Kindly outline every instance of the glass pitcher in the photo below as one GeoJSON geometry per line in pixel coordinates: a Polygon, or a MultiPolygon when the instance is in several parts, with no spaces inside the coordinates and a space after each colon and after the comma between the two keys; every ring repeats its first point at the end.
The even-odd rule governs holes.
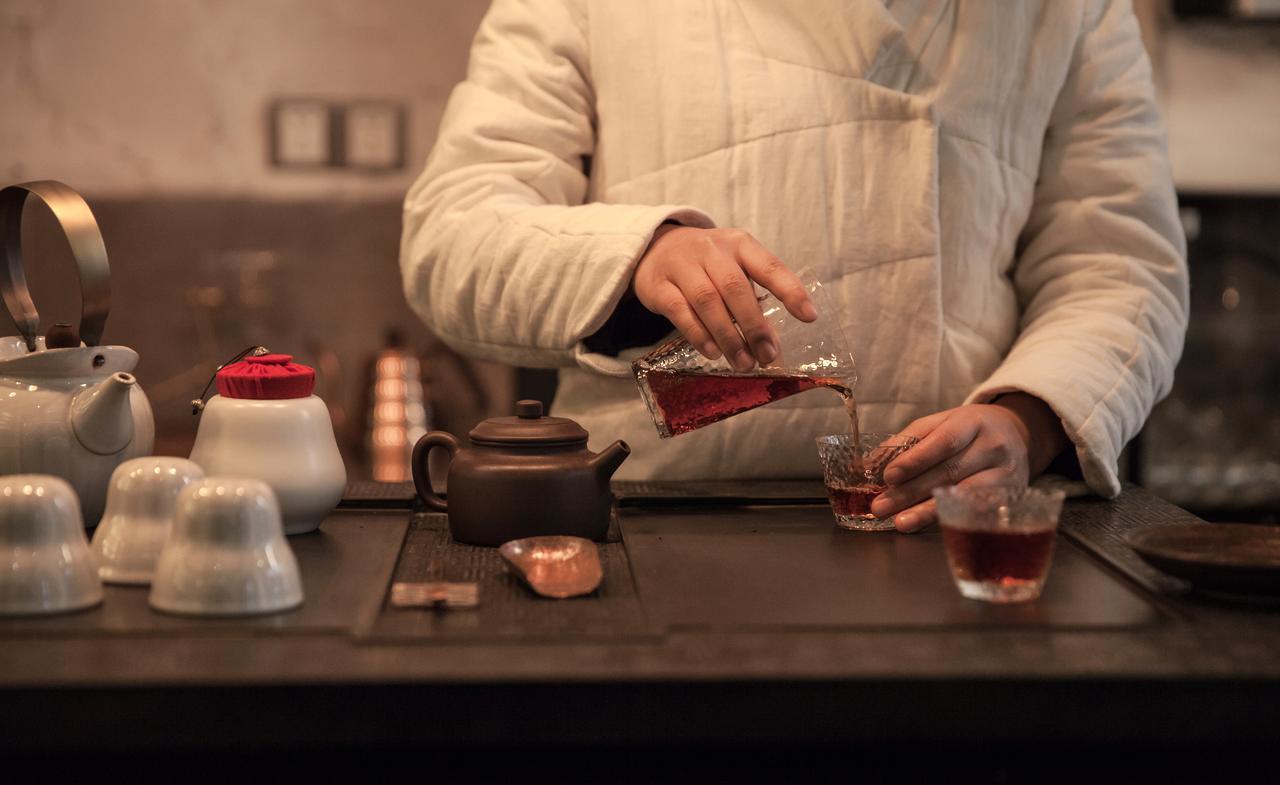
{"type": "Polygon", "coordinates": [[[776,297],[769,293],[759,298],[761,310],[778,337],[779,354],[771,363],[745,372],[735,372],[724,357],[712,361],[699,353],[686,339],[679,338],[666,343],[632,363],[632,369],[658,433],[663,439],[685,433],[774,401],[812,389],[827,388],[839,393],[854,419],[853,390],[856,380],[854,360],[830,297],[811,270],[805,268],[797,272],[819,315],[817,320],[807,323],[793,317],[776,297]]]}

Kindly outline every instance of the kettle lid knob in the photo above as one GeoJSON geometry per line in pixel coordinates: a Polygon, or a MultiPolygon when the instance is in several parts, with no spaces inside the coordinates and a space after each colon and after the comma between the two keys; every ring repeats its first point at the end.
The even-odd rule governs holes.
{"type": "Polygon", "coordinates": [[[78,331],[67,322],[58,322],[46,334],[46,349],[65,348],[74,348],[80,346],[80,337],[78,331]]]}
{"type": "Polygon", "coordinates": [[[543,405],[541,401],[528,399],[518,401],[516,405],[516,414],[521,419],[537,419],[543,417],[543,405]]]}

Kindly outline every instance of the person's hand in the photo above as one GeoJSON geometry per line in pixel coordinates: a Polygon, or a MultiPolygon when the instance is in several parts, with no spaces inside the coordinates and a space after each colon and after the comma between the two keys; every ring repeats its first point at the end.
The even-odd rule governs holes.
{"type": "Polygon", "coordinates": [[[736,229],[702,229],[668,224],[660,227],[636,268],[631,285],[636,296],[648,310],[666,317],[692,346],[713,361],[723,355],[736,371],[749,371],[757,361],[766,365],[778,355],[777,336],[762,314],[752,280],[772,292],[794,317],[812,323],[818,314],[799,278],[747,232],[736,229]]]}
{"type": "Polygon", "coordinates": [[[920,438],[920,442],[893,460],[885,469],[886,490],[872,502],[872,512],[878,517],[894,516],[895,527],[902,532],[918,531],[936,521],[936,504],[931,497],[932,489],[945,485],[979,485],[1024,484],[1042,472],[1068,442],[1060,422],[1046,404],[1031,395],[1017,393],[1001,396],[995,404],[972,404],[947,410],[916,420],[900,433],[920,438]]]}

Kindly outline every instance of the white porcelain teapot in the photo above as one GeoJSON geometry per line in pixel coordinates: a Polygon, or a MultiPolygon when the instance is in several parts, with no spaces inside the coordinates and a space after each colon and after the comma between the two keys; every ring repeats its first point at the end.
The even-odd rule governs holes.
{"type": "Polygon", "coordinates": [[[38,181],[0,189],[0,245],[4,250],[4,263],[0,268],[0,285],[5,305],[21,335],[0,338],[0,474],[41,473],[65,478],[77,492],[86,526],[98,524],[112,471],[124,460],[151,454],[154,442],[154,420],[149,402],[131,373],[138,361],[138,354],[125,346],[98,346],[110,306],[109,271],[105,249],[97,224],[86,202],[71,188],[53,181],[38,181]],[[27,288],[21,251],[21,214],[29,193],[43,199],[66,234],[78,267],[83,310],[78,330],[59,324],[45,336],[39,336],[40,320],[27,288]]]}

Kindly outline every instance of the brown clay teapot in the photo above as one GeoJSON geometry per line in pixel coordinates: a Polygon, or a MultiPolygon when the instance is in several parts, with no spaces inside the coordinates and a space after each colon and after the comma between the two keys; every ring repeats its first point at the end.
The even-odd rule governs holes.
{"type": "Polygon", "coordinates": [[[411,460],[417,494],[430,509],[448,512],[450,532],[455,540],[472,545],[497,546],[515,539],[546,535],[570,535],[602,541],[609,527],[612,500],[609,480],[631,451],[626,443],[618,440],[601,452],[593,454],[586,447],[588,432],[571,419],[543,416],[541,401],[524,400],[517,402],[517,415],[487,419],[469,432],[471,447],[463,449],[455,437],[444,431],[430,431],[416,443],[411,460]],[[427,456],[433,447],[444,447],[451,456],[447,479],[448,501],[433,492],[427,456]]]}

